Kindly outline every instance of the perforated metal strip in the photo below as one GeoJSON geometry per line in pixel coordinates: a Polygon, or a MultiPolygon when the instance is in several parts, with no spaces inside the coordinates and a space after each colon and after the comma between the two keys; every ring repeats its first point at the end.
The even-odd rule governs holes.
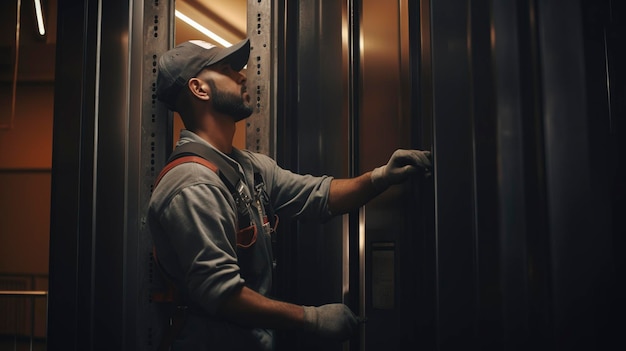
{"type": "Polygon", "coordinates": [[[275,105],[272,99],[274,86],[273,71],[274,44],[272,38],[273,29],[272,25],[273,5],[271,0],[248,0],[248,33],[251,43],[251,52],[247,70],[248,88],[254,103],[254,113],[247,121],[246,140],[246,147],[253,151],[275,157],[275,136],[273,118],[275,105]]]}
{"type": "Polygon", "coordinates": [[[165,163],[172,148],[172,115],[162,104],[157,103],[156,91],[157,64],[159,56],[174,44],[174,1],[168,0],[145,0],[143,4],[143,45],[142,92],[141,151],[140,198],[141,224],[137,239],[138,243],[138,257],[137,262],[140,281],[138,313],[142,316],[137,322],[138,338],[136,342],[137,350],[156,350],[167,315],[165,307],[152,300],[152,293],[162,290],[165,285],[154,259],[152,249],[152,241],[148,231],[146,217],[149,200],[153,190],[154,182],[165,163]]]}

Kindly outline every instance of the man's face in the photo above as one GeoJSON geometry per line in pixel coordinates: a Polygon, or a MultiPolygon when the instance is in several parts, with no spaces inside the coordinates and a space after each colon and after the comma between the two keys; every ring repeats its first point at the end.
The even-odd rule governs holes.
{"type": "Polygon", "coordinates": [[[232,69],[230,65],[226,63],[218,63],[210,68],[206,80],[211,90],[211,98],[213,106],[216,111],[231,116],[236,122],[248,117],[252,114],[253,110],[250,96],[247,92],[245,75],[232,69]]]}

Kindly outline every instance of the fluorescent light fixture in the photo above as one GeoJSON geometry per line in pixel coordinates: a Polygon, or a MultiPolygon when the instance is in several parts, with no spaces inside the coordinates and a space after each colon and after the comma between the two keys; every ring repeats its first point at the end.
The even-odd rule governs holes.
{"type": "Polygon", "coordinates": [[[225,47],[233,46],[232,44],[219,36],[213,32],[204,27],[187,16],[180,12],[181,11],[175,10],[175,16],[191,26],[203,34],[207,36],[221,45],[225,47]]]}
{"type": "Polygon", "coordinates": [[[35,9],[36,13],[37,24],[39,35],[44,36],[45,34],[45,28],[44,24],[43,13],[41,4],[41,0],[34,0],[35,9]]]}

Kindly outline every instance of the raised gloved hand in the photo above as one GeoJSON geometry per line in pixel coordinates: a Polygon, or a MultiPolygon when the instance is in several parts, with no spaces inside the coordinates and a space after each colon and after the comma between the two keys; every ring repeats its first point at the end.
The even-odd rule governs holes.
{"type": "Polygon", "coordinates": [[[430,159],[431,155],[430,151],[412,150],[407,150],[399,149],[394,152],[386,165],[377,168],[372,171],[371,180],[375,187],[380,190],[384,190],[391,185],[400,183],[408,178],[412,174],[417,173],[417,167],[425,169],[428,175],[431,167],[432,167],[430,159]]]}
{"type": "Polygon", "coordinates": [[[356,317],[350,309],[344,304],[337,303],[324,305],[318,307],[308,306],[304,306],[304,314],[305,330],[312,332],[322,337],[342,341],[349,339],[353,332],[357,330],[358,321],[356,317]]]}

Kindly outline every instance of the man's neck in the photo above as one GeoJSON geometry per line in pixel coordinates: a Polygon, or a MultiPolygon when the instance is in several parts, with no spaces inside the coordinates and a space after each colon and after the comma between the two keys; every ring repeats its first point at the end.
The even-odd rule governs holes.
{"type": "Polygon", "coordinates": [[[234,121],[226,119],[207,119],[207,124],[196,130],[194,132],[209,143],[218,150],[226,154],[230,154],[233,148],[232,144],[236,127],[234,121]]]}
{"type": "Polygon", "coordinates": [[[208,133],[202,130],[194,131],[198,136],[205,140],[214,147],[218,150],[225,154],[230,154],[232,151],[232,142],[233,138],[231,136],[230,138],[220,133],[208,133]]]}

